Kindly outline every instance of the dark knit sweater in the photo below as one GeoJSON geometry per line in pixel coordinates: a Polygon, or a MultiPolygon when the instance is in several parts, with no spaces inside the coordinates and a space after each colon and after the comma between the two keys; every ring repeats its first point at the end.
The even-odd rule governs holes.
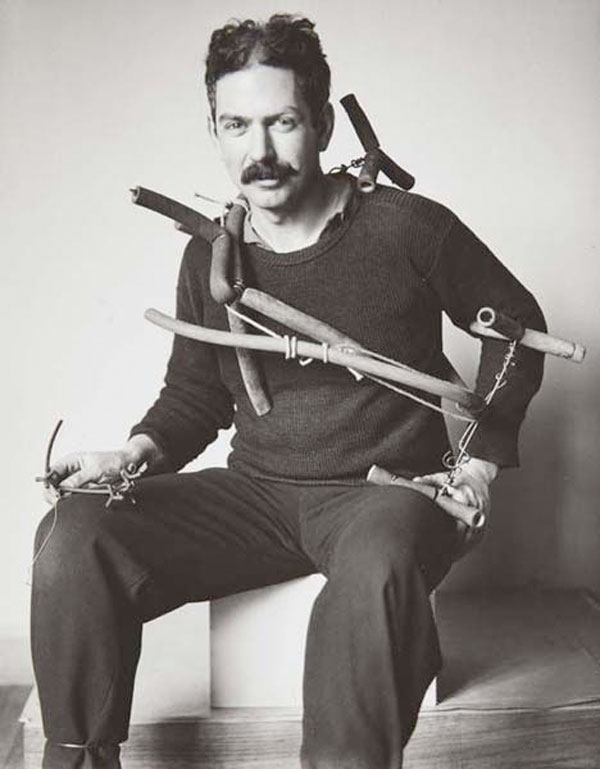
{"type": "MultiPolygon", "coordinates": [[[[350,215],[332,232],[304,250],[279,255],[255,245],[245,245],[244,281],[326,322],[369,348],[427,373],[443,377],[444,361],[441,349],[441,314],[444,309],[455,324],[466,329],[481,306],[490,305],[534,328],[545,329],[543,317],[533,297],[454,214],[441,205],[420,196],[381,186],[371,195],[359,195],[350,215]]],[[[257,353],[273,404],[270,414],[258,418],[246,396],[233,350],[175,337],[165,383],[158,399],[132,433],[147,433],[165,452],[174,470],[182,467],[214,440],[219,429],[236,424],[229,466],[250,474],[302,481],[362,479],[373,462],[403,475],[437,470],[449,444],[442,416],[367,379],[357,383],[345,369],[315,361],[304,368],[275,354],[257,353]]],[[[498,392],[470,445],[470,454],[507,466],[518,464],[517,435],[527,404],[539,386],[542,372],[542,356],[520,346],[506,386],[498,392]]],[[[177,292],[177,316],[189,322],[224,329],[228,327],[224,308],[215,304],[208,291],[210,248],[202,239],[193,238],[184,252],[177,292]]],[[[485,395],[492,386],[506,351],[506,342],[484,340],[476,390],[485,395]]],[[[271,323],[275,331],[283,333],[287,330],[271,323]]]]}

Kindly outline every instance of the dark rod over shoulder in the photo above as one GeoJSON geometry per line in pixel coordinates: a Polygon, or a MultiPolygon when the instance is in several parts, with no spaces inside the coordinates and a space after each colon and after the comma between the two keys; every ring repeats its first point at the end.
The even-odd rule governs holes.
{"type": "Polygon", "coordinates": [[[366,115],[360,105],[354,94],[348,94],[341,99],[340,102],[344,108],[355,130],[362,145],[366,152],[377,148],[381,145],[366,115]]]}
{"type": "Polygon", "coordinates": [[[223,232],[222,228],[216,223],[199,212],[166,196],[149,189],[139,186],[131,189],[133,203],[148,208],[169,218],[181,225],[181,229],[190,234],[196,234],[211,242],[223,232]]]}
{"type": "Polygon", "coordinates": [[[413,176],[398,165],[385,153],[380,148],[379,141],[367,117],[354,94],[348,94],[340,100],[353,126],[364,149],[368,153],[379,150],[379,162],[381,170],[393,183],[404,189],[409,190],[414,186],[416,180],[413,176]]]}
{"type": "Polygon", "coordinates": [[[415,177],[403,169],[384,152],[379,149],[381,171],[395,184],[403,189],[408,190],[412,189],[415,183],[415,177]]]}

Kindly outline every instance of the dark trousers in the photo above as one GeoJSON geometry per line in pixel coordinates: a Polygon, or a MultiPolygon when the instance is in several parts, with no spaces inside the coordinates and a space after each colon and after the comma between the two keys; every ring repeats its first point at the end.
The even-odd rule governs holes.
{"type": "MultiPolygon", "coordinates": [[[[135,506],[123,502],[106,510],[103,498],[73,495],[58,502],[58,523],[34,567],[32,607],[32,650],[46,736],[50,742],[95,745],[125,741],[143,623],[188,602],[207,600],[321,571],[328,579],[314,606],[308,632],[304,687],[303,768],[315,769],[399,769],[403,748],[414,727],[422,698],[440,663],[438,641],[428,595],[449,569],[457,540],[454,522],[420,494],[402,488],[359,485],[299,485],[253,478],[232,471],[219,469],[151,477],[137,483],[135,506]]],[[[41,523],[35,540],[38,548],[52,526],[52,511],[41,523]]]]}

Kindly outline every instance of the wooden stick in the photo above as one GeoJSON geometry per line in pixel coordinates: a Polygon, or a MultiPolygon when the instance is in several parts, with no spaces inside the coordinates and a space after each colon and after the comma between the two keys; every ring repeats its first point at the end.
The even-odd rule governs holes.
{"type": "MultiPolygon", "coordinates": [[[[293,330],[311,337],[316,340],[343,348],[347,347],[368,357],[373,357],[372,353],[361,344],[329,325],[257,289],[246,288],[241,295],[240,303],[251,308],[293,330]]],[[[448,360],[444,357],[447,377],[447,381],[458,386],[464,390],[468,390],[467,386],[448,360]]],[[[395,364],[409,370],[415,370],[401,364],[395,364]]]]}
{"type": "MultiPolygon", "coordinates": [[[[546,333],[524,327],[521,338],[516,340],[522,345],[546,354],[551,354],[580,364],[585,359],[586,348],[578,343],[554,337],[546,333]]],[[[478,311],[477,320],[470,324],[470,330],[477,335],[498,339],[513,339],[506,333],[502,333],[493,327],[497,322],[497,311],[485,306],[478,311]]],[[[501,323],[505,331],[509,331],[506,323],[502,323],[502,318],[507,316],[501,316],[501,323]]]]}
{"type": "Polygon", "coordinates": [[[257,311],[269,318],[278,322],[297,332],[307,335],[319,341],[338,346],[352,348],[356,351],[364,351],[361,345],[351,338],[343,334],[328,324],[309,315],[260,290],[252,288],[246,288],[242,293],[239,300],[241,304],[257,311]]]}
{"type": "Polygon", "coordinates": [[[373,465],[368,472],[367,480],[376,485],[396,485],[411,489],[427,497],[450,515],[471,528],[482,528],[486,522],[486,516],[480,509],[456,501],[447,496],[439,494],[439,489],[428,484],[415,482],[393,474],[377,465],[373,465]]]}
{"type": "Polygon", "coordinates": [[[446,398],[460,405],[466,414],[475,418],[485,407],[485,401],[477,394],[448,382],[414,370],[371,359],[362,354],[351,352],[326,345],[297,340],[292,345],[290,338],[276,338],[250,334],[240,334],[202,327],[172,318],[154,309],[150,309],[145,312],[146,319],[163,328],[186,337],[209,343],[285,354],[289,357],[301,357],[312,358],[369,374],[424,391],[436,396],[446,398]]]}

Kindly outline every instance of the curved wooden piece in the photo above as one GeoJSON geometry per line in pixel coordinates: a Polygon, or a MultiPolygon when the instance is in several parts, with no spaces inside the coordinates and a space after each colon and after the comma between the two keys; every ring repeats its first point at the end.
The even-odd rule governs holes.
{"type": "Polygon", "coordinates": [[[156,325],[178,334],[207,343],[265,351],[282,353],[292,357],[296,356],[316,359],[389,380],[410,387],[416,388],[438,397],[446,398],[458,404],[466,413],[474,418],[484,410],[485,400],[475,393],[429,375],[409,369],[369,358],[363,354],[350,352],[321,344],[297,340],[291,346],[289,338],[260,336],[255,334],[241,334],[206,328],[175,319],[154,309],[150,309],[145,312],[145,318],[156,325]]]}
{"type": "Polygon", "coordinates": [[[393,474],[374,464],[370,469],[366,480],[376,485],[396,485],[411,489],[427,497],[451,516],[465,524],[469,527],[479,529],[486,525],[486,516],[480,509],[456,501],[447,496],[438,494],[438,489],[428,484],[415,482],[393,474]]]}
{"type": "MultiPolygon", "coordinates": [[[[260,369],[251,349],[245,347],[237,346],[236,353],[240,373],[249,399],[258,416],[263,416],[271,410],[272,404],[265,390],[260,369]]],[[[242,320],[238,316],[228,312],[229,325],[232,333],[247,336],[246,328],[242,320]]]]}
{"type": "Polygon", "coordinates": [[[246,288],[242,293],[239,300],[241,304],[254,310],[280,323],[297,332],[311,337],[321,342],[342,347],[352,348],[356,352],[363,350],[362,345],[351,338],[343,334],[328,324],[309,315],[260,290],[252,288],[246,288]]]}

